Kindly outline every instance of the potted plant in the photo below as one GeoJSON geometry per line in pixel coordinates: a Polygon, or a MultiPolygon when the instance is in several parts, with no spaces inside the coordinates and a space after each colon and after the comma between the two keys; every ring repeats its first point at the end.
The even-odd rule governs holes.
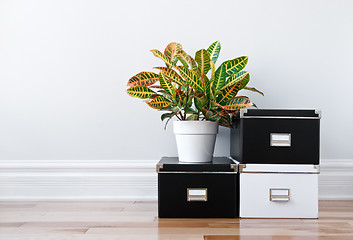
{"type": "Polygon", "coordinates": [[[219,125],[231,128],[231,115],[240,109],[256,105],[246,96],[237,96],[238,92],[243,89],[263,94],[255,88],[247,87],[250,77],[249,72],[243,70],[248,61],[248,56],[243,56],[221,63],[218,68],[214,67],[221,49],[220,41],[216,41],[207,48],[197,51],[194,58],[187,54],[179,43],[171,42],[165,49],[164,53],[157,50],[150,50],[154,55],[164,61],[165,67],[155,67],[160,73],[148,72],[141,72],[129,79],[127,92],[130,96],[144,99],[148,106],[166,112],[161,115],[161,120],[167,120],[167,124],[172,117],[180,121],[174,121],[174,132],[176,136],[179,160],[183,162],[208,162],[212,160],[216,136],[219,125]]]}

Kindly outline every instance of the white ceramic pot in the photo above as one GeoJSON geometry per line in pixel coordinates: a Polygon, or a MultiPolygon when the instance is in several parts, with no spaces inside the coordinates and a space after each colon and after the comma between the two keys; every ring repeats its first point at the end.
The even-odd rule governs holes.
{"type": "Polygon", "coordinates": [[[210,162],[212,161],[216,138],[218,131],[218,122],[206,121],[174,121],[173,124],[174,133],[176,137],[176,141],[177,145],[179,161],[182,162],[210,162]]]}

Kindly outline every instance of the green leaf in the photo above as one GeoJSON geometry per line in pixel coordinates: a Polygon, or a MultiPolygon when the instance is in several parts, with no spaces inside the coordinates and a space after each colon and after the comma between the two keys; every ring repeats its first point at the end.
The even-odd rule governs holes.
{"type": "Polygon", "coordinates": [[[221,49],[220,41],[215,41],[217,42],[212,43],[207,50],[210,56],[212,62],[215,63],[216,63],[217,60],[221,49]]]}
{"type": "Polygon", "coordinates": [[[133,78],[130,78],[127,84],[127,86],[131,87],[138,86],[149,86],[155,83],[158,79],[158,74],[151,72],[141,72],[131,77],[133,78]]]}
{"type": "Polygon", "coordinates": [[[198,68],[195,60],[183,50],[180,50],[178,53],[179,60],[180,58],[182,63],[183,63],[182,61],[186,62],[191,68],[194,71],[198,71],[198,68]]]}
{"type": "Polygon", "coordinates": [[[234,74],[230,77],[228,81],[230,81],[220,90],[222,90],[234,84],[239,81],[240,83],[240,85],[239,90],[243,89],[246,86],[250,79],[250,76],[248,72],[246,71],[241,71],[241,72],[234,74]]]}
{"type": "Polygon", "coordinates": [[[171,82],[168,79],[167,80],[161,72],[159,75],[159,81],[161,86],[168,94],[173,95],[175,90],[171,82]]]}
{"type": "Polygon", "coordinates": [[[254,105],[253,104],[247,97],[239,96],[241,97],[235,97],[235,98],[228,101],[224,106],[225,109],[231,111],[236,111],[240,109],[246,108],[254,105]]]}
{"type": "Polygon", "coordinates": [[[259,93],[260,94],[263,96],[264,96],[264,93],[260,91],[253,87],[244,87],[245,90],[247,90],[259,93]]]}
{"type": "Polygon", "coordinates": [[[164,61],[167,65],[167,66],[171,66],[177,68],[176,64],[172,61],[166,56],[158,50],[155,49],[150,51],[154,54],[153,55],[159,58],[164,61]]]}
{"type": "Polygon", "coordinates": [[[207,98],[199,98],[195,97],[194,99],[194,103],[196,108],[198,111],[203,111],[201,110],[207,108],[207,98]]]}
{"type": "Polygon", "coordinates": [[[171,111],[175,113],[177,113],[182,109],[178,108],[180,107],[174,106],[171,104],[172,105],[167,105],[169,106],[165,107],[162,109],[160,110],[167,111],[171,111]]]}
{"type": "Polygon", "coordinates": [[[186,119],[187,120],[198,120],[199,116],[198,114],[191,114],[193,115],[189,115],[186,119]]]}
{"type": "Polygon", "coordinates": [[[129,95],[133,97],[137,97],[143,99],[145,99],[151,97],[151,96],[156,94],[157,93],[153,91],[148,88],[149,87],[143,86],[135,86],[127,89],[126,91],[129,95]]]}
{"type": "Polygon", "coordinates": [[[197,111],[196,111],[190,107],[186,107],[184,110],[186,114],[197,114],[197,111]]]}
{"type": "Polygon", "coordinates": [[[187,104],[186,102],[186,107],[191,108],[191,107],[193,103],[193,97],[189,96],[188,99],[187,104]]]}
{"type": "Polygon", "coordinates": [[[217,111],[211,111],[206,109],[202,109],[202,112],[206,120],[214,121],[218,121],[219,120],[221,116],[219,115],[217,111]]]}
{"type": "Polygon", "coordinates": [[[152,101],[148,101],[146,102],[151,108],[158,109],[162,109],[170,105],[172,103],[169,100],[162,96],[159,96],[155,97],[152,101]]]}
{"type": "MultiPolygon", "coordinates": [[[[164,55],[168,58],[175,64],[176,64],[178,60],[177,58],[177,54],[182,48],[181,44],[173,42],[169,44],[168,44],[166,48],[165,47],[164,55]]],[[[167,65],[168,67],[168,64],[167,65]]]]}
{"type": "Polygon", "coordinates": [[[203,83],[201,79],[199,77],[197,73],[193,71],[183,67],[179,67],[178,70],[181,75],[186,81],[194,90],[203,92],[203,83]]]}
{"type": "Polygon", "coordinates": [[[171,81],[176,83],[180,86],[185,86],[186,84],[184,80],[182,78],[177,72],[170,68],[164,67],[155,67],[155,69],[157,69],[161,71],[163,75],[169,79],[171,81]]]}
{"type": "Polygon", "coordinates": [[[248,61],[248,57],[246,56],[241,56],[243,57],[234,58],[236,59],[226,61],[222,63],[223,66],[223,63],[226,69],[226,72],[227,76],[231,76],[233,74],[241,71],[246,65],[248,61]]]}
{"type": "Polygon", "coordinates": [[[197,50],[195,57],[195,59],[197,63],[201,74],[207,74],[210,69],[210,56],[206,49],[202,49],[198,51],[197,50]]]}
{"type": "Polygon", "coordinates": [[[224,64],[221,64],[216,71],[214,77],[215,75],[213,82],[213,86],[217,89],[215,90],[220,90],[225,84],[227,75],[226,74],[226,68],[224,64]]]}
{"type": "Polygon", "coordinates": [[[227,87],[222,90],[221,89],[221,93],[217,98],[217,102],[221,104],[222,105],[226,102],[234,98],[237,94],[240,88],[241,82],[239,81],[237,82],[236,82],[232,85],[227,87]]]}
{"type": "Polygon", "coordinates": [[[166,118],[170,118],[174,116],[176,114],[174,113],[165,113],[161,115],[161,119],[162,121],[166,119],[166,118]]]}

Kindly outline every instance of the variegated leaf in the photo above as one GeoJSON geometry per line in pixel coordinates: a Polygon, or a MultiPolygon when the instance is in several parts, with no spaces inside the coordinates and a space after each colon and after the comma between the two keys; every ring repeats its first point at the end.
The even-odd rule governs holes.
{"type": "Polygon", "coordinates": [[[222,90],[221,89],[221,93],[217,98],[217,102],[221,104],[222,105],[226,102],[234,98],[237,94],[239,90],[241,84],[239,80],[238,82],[236,82],[232,85],[227,87],[222,90]]]}
{"type": "Polygon", "coordinates": [[[173,95],[175,90],[171,82],[168,79],[167,80],[161,72],[159,75],[159,81],[161,85],[161,86],[168,94],[173,95]]]}
{"type": "Polygon", "coordinates": [[[181,50],[178,52],[178,56],[181,60],[181,62],[184,61],[190,66],[193,71],[198,71],[198,68],[195,60],[183,50],[181,50]]]}
{"type": "Polygon", "coordinates": [[[264,96],[264,93],[260,91],[253,87],[244,87],[245,90],[247,90],[259,93],[260,94],[263,96],[264,96]]]}
{"type": "Polygon", "coordinates": [[[162,96],[159,96],[155,97],[152,101],[148,101],[146,102],[151,108],[158,109],[162,109],[170,105],[172,103],[169,100],[162,96]]]}
{"type": "Polygon", "coordinates": [[[246,56],[241,56],[243,57],[234,58],[236,59],[226,61],[223,63],[226,69],[226,72],[227,76],[230,76],[235,73],[240,72],[246,65],[248,61],[248,57],[246,56]]]}
{"type": "Polygon", "coordinates": [[[167,65],[167,66],[171,66],[177,68],[176,64],[173,62],[171,60],[158,50],[155,49],[150,51],[154,54],[153,55],[159,58],[164,61],[167,65]]]}
{"type": "Polygon", "coordinates": [[[195,55],[195,59],[198,65],[201,75],[203,74],[207,74],[210,69],[210,56],[206,49],[202,49],[198,51],[197,51],[195,55]]]}
{"type": "Polygon", "coordinates": [[[229,110],[225,110],[223,106],[222,105],[223,109],[220,111],[218,111],[219,115],[221,116],[226,115],[228,115],[233,112],[229,110]]]}
{"type": "Polygon", "coordinates": [[[192,88],[197,91],[203,91],[203,83],[199,77],[198,77],[197,73],[193,71],[183,67],[179,67],[179,69],[178,69],[181,75],[192,88]]]}
{"type": "Polygon", "coordinates": [[[213,114],[206,119],[212,121],[217,121],[222,117],[218,114],[219,113],[215,111],[211,113],[213,114]]]}
{"type": "MultiPolygon", "coordinates": [[[[158,93],[165,97],[169,100],[172,101],[173,97],[163,89],[161,90],[159,90],[158,93]]],[[[153,98],[156,96],[152,96],[149,98],[153,98]]]]}
{"type": "Polygon", "coordinates": [[[151,72],[141,72],[130,78],[127,84],[127,86],[131,87],[138,86],[149,86],[155,83],[158,79],[158,74],[151,72]]]}
{"type": "Polygon", "coordinates": [[[206,95],[207,95],[207,88],[211,88],[210,87],[211,82],[210,81],[206,75],[203,75],[201,79],[203,83],[203,88],[202,86],[203,90],[203,94],[206,95]]]}
{"type": "Polygon", "coordinates": [[[207,121],[213,114],[213,112],[209,110],[205,109],[201,109],[201,111],[207,121]]]}
{"type": "Polygon", "coordinates": [[[164,55],[169,58],[172,62],[176,64],[178,60],[177,58],[177,54],[182,48],[181,44],[173,42],[169,44],[168,44],[166,48],[165,47],[164,55]]]}
{"type": "Polygon", "coordinates": [[[183,67],[189,68],[189,66],[187,62],[185,60],[179,56],[177,56],[177,59],[182,63],[183,67]]]}
{"type": "Polygon", "coordinates": [[[222,115],[220,119],[219,120],[219,124],[222,126],[231,128],[231,119],[229,114],[225,114],[227,115],[222,115]]]}
{"type": "Polygon", "coordinates": [[[220,104],[214,101],[210,101],[211,106],[215,108],[223,109],[224,107],[220,104]]]}
{"type": "Polygon", "coordinates": [[[226,74],[226,69],[224,65],[225,64],[221,64],[218,68],[215,73],[214,81],[213,82],[213,86],[214,86],[216,90],[220,90],[225,84],[227,75],[226,74]]]}
{"type": "Polygon", "coordinates": [[[213,83],[210,81],[206,81],[205,86],[205,93],[208,99],[212,101],[212,100],[216,100],[215,99],[213,92],[213,88],[212,90],[213,83]]]}
{"type": "Polygon", "coordinates": [[[211,77],[210,82],[213,84],[215,77],[215,65],[213,61],[210,62],[211,72],[211,77]]]}
{"type": "Polygon", "coordinates": [[[171,81],[176,83],[180,86],[185,86],[185,82],[182,78],[177,72],[170,68],[164,67],[155,67],[155,69],[157,69],[161,71],[163,75],[169,79],[171,81]]]}
{"type": "Polygon", "coordinates": [[[241,72],[234,74],[230,77],[228,81],[230,81],[220,90],[222,90],[234,84],[239,81],[240,83],[240,85],[239,90],[243,89],[247,84],[249,81],[250,77],[248,72],[246,71],[241,71],[241,72]]]}
{"type": "Polygon", "coordinates": [[[145,99],[151,97],[151,96],[156,94],[156,92],[152,91],[152,90],[145,86],[133,86],[135,87],[131,87],[125,91],[129,94],[129,95],[133,97],[137,97],[143,99],[145,99]]]}
{"type": "Polygon", "coordinates": [[[149,88],[162,89],[163,89],[161,86],[157,85],[152,85],[154,86],[149,86],[149,88]]]}
{"type": "Polygon", "coordinates": [[[219,41],[215,41],[217,42],[212,43],[207,50],[210,56],[212,62],[215,63],[216,63],[217,60],[221,49],[221,46],[219,41]]]}
{"type": "Polygon", "coordinates": [[[246,97],[240,96],[232,99],[225,103],[224,107],[226,110],[234,111],[245,108],[252,106],[253,106],[253,103],[246,97]]]}
{"type": "Polygon", "coordinates": [[[174,98],[177,103],[181,103],[184,104],[184,99],[186,99],[186,93],[183,91],[179,89],[176,89],[174,93],[174,98]]]}

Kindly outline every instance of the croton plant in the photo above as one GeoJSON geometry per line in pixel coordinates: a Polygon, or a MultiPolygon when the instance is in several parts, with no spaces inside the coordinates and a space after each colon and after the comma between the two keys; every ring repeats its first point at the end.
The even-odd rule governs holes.
{"type": "Polygon", "coordinates": [[[164,53],[157,50],[151,50],[153,55],[163,60],[166,65],[165,67],[155,67],[159,72],[158,74],[153,72],[141,72],[129,79],[127,92],[130,96],[145,99],[145,102],[152,108],[167,112],[161,115],[161,121],[168,119],[167,123],[171,118],[175,117],[181,120],[201,120],[218,121],[221,126],[231,127],[231,115],[240,109],[246,108],[255,105],[247,96],[237,96],[238,92],[243,89],[253,91],[263,95],[263,93],[255,88],[251,87],[247,87],[250,77],[249,72],[243,70],[248,61],[248,56],[243,56],[221,63],[218,68],[214,67],[221,49],[220,41],[216,41],[209,46],[208,49],[202,49],[196,52],[194,59],[184,51],[181,44],[173,42],[167,45],[164,53]]]}

